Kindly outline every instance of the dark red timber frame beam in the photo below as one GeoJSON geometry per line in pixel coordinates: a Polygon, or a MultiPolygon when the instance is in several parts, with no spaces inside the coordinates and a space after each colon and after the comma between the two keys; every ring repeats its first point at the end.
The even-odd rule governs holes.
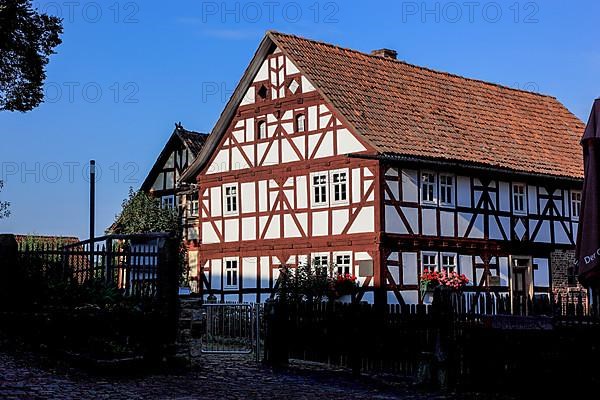
{"type": "Polygon", "coordinates": [[[388,272],[386,262],[390,252],[382,246],[382,239],[385,226],[384,197],[381,190],[385,187],[385,168],[379,162],[375,174],[376,189],[375,192],[375,210],[374,214],[375,220],[375,231],[377,235],[377,248],[376,252],[373,256],[374,278],[375,295],[374,302],[377,305],[387,304],[387,290],[386,279],[388,272]]]}
{"type": "MultiPolygon", "coordinates": [[[[202,284],[208,286],[208,282],[212,282],[212,269],[205,270],[204,266],[206,262],[210,263],[212,259],[222,259],[226,257],[238,257],[240,261],[239,290],[227,290],[226,294],[239,294],[239,301],[243,301],[243,294],[255,293],[257,302],[261,300],[261,294],[273,294],[276,283],[273,279],[273,271],[281,267],[292,256],[300,256],[305,255],[310,259],[311,253],[316,253],[342,251],[367,252],[373,259],[376,264],[379,245],[379,236],[373,233],[341,235],[304,238],[273,239],[207,244],[202,244],[199,249],[199,278],[202,284]],[[256,270],[257,286],[253,288],[243,288],[243,269],[248,267],[241,262],[243,257],[255,257],[260,264],[260,257],[269,256],[269,287],[265,288],[261,287],[263,276],[258,275],[260,268],[256,270]],[[271,256],[279,258],[279,263],[271,263],[271,256]]],[[[224,300],[225,291],[209,289],[205,291],[202,285],[201,290],[206,294],[217,294],[224,300]]],[[[361,289],[361,294],[371,290],[368,286],[373,278],[368,277],[361,289]]],[[[297,267],[295,263],[290,267],[297,267]]]]}
{"type": "MultiPolygon", "coordinates": [[[[241,184],[246,183],[255,183],[255,211],[244,213],[240,209],[238,214],[233,216],[202,217],[200,222],[209,223],[217,231],[217,222],[228,220],[238,220],[239,241],[225,242],[223,237],[219,236],[220,243],[202,243],[200,247],[203,257],[214,252],[225,252],[229,249],[260,248],[263,243],[275,241],[278,246],[289,246],[293,248],[305,242],[309,247],[311,243],[326,241],[343,241],[366,235],[372,238],[371,243],[377,243],[379,238],[377,225],[381,225],[376,220],[374,232],[348,234],[349,226],[354,222],[359,211],[368,206],[373,206],[375,215],[381,214],[378,210],[378,163],[371,160],[361,160],[344,157],[331,157],[294,163],[293,167],[286,164],[279,165],[278,168],[266,167],[215,175],[206,175],[199,179],[202,200],[206,200],[211,188],[233,183],[241,184]],[[356,202],[351,201],[346,205],[336,205],[325,208],[312,208],[310,204],[310,183],[308,179],[311,172],[341,169],[350,169],[361,168],[360,200],[356,202]],[[301,237],[297,238],[265,239],[259,225],[256,224],[255,240],[241,240],[242,218],[256,218],[256,222],[261,217],[267,217],[269,222],[275,216],[290,215],[293,221],[297,221],[297,213],[307,213],[307,232],[300,228],[301,237]],[[299,209],[296,203],[292,209],[290,203],[283,193],[284,189],[293,189],[294,197],[297,191],[294,183],[289,187],[281,184],[286,180],[293,178],[294,182],[297,177],[307,177],[307,206],[299,209]],[[280,183],[277,189],[269,189],[271,193],[277,191],[277,201],[266,211],[259,211],[258,190],[258,181],[268,181],[269,179],[280,183]],[[325,236],[308,236],[311,230],[312,216],[315,212],[319,213],[327,212],[328,218],[329,234],[325,236]],[[349,210],[349,219],[341,234],[332,235],[332,215],[335,210],[349,210]],[[367,168],[373,173],[373,177],[364,177],[363,168],[367,168]],[[366,200],[372,192],[374,196],[372,201],[366,200]],[[372,182],[365,190],[364,182],[372,182]]],[[[202,211],[209,215],[211,210],[202,203],[202,211]]],[[[349,188],[358,183],[350,181],[349,188]]],[[[348,177],[353,180],[351,172],[348,177]]],[[[241,202],[245,201],[240,197],[241,202]]]]}
{"type": "MultiPolygon", "coordinates": [[[[278,240],[265,240],[260,246],[252,248],[251,246],[241,247],[229,246],[225,249],[218,249],[214,251],[205,253],[201,252],[204,258],[201,262],[202,268],[198,280],[202,285],[206,285],[208,289],[202,288],[201,294],[214,294],[223,301],[226,295],[237,295],[239,302],[243,301],[243,296],[248,294],[255,295],[256,301],[260,301],[263,294],[273,295],[277,288],[277,281],[273,273],[284,264],[292,268],[297,267],[297,257],[295,263],[286,263],[293,256],[305,256],[310,257],[311,253],[342,251],[367,252],[371,255],[375,254],[377,246],[372,234],[355,234],[352,239],[342,241],[329,238],[323,238],[309,242],[295,243],[292,239],[278,240]],[[212,280],[211,260],[224,258],[227,257],[238,257],[240,262],[239,267],[239,288],[234,290],[214,289],[208,285],[212,280]],[[257,276],[257,286],[249,288],[243,286],[242,273],[248,268],[257,272],[261,270],[260,265],[260,257],[269,257],[269,264],[268,287],[262,287],[262,281],[266,276],[257,276]],[[241,262],[244,257],[256,257],[256,265],[241,262]],[[277,257],[279,262],[274,264],[271,257],[277,257]],[[208,263],[208,268],[204,268],[204,263],[208,263]]],[[[373,277],[368,277],[360,290],[359,299],[366,293],[374,289],[369,287],[373,277]]],[[[221,279],[225,279],[222,274],[221,279]]]]}

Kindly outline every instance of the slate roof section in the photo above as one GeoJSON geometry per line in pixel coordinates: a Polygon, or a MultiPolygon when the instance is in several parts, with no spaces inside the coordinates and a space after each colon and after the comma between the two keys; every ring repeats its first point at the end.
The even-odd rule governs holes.
{"type": "Polygon", "coordinates": [[[209,134],[186,130],[185,128],[177,128],[175,132],[181,139],[185,145],[190,151],[195,158],[200,152],[206,141],[209,134]]]}
{"type": "Polygon", "coordinates": [[[585,125],[554,97],[514,89],[495,84],[432,70],[392,59],[375,56],[357,51],[278,32],[268,32],[268,36],[296,65],[322,94],[379,153],[476,163],[514,171],[579,179],[583,177],[582,156],[580,141],[585,125]]]}

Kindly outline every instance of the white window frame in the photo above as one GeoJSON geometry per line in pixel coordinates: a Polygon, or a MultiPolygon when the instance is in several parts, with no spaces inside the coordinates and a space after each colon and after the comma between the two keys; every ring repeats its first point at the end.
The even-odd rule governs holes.
{"type": "Polygon", "coordinates": [[[330,197],[331,195],[330,203],[333,205],[345,205],[349,204],[349,169],[342,169],[330,171],[330,175],[329,179],[330,185],[330,197]],[[335,198],[336,190],[336,186],[339,186],[340,188],[345,187],[345,199],[340,199],[336,200],[335,198]],[[345,182],[341,183],[336,183],[334,180],[334,176],[338,174],[345,174],[345,182]]]}
{"type": "Polygon", "coordinates": [[[329,173],[325,171],[323,172],[315,172],[310,174],[310,187],[311,189],[310,194],[311,198],[310,200],[313,208],[320,208],[329,206],[329,173]],[[314,182],[314,177],[325,177],[325,183],[319,183],[318,186],[324,188],[325,192],[325,201],[315,201],[315,190],[317,186],[314,182]]]}
{"type": "Polygon", "coordinates": [[[223,210],[223,215],[228,216],[235,215],[239,215],[240,199],[239,192],[239,188],[237,182],[232,184],[226,184],[222,186],[223,210]],[[235,210],[228,210],[227,203],[228,198],[233,198],[232,194],[227,194],[227,189],[231,188],[235,188],[235,210]]]}
{"type": "Polygon", "coordinates": [[[520,182],[513,182],[511,186],[512,203],[513,213],[516,215],[527,215],[528,206],[527,193],[527,184],[520,182]],[[517,196],[522,197],[523,203],[523,209],[518,211],[517,207],[517,196]],[[523,194],[517,194],[514,187],[523,187],[523,194]]]}
{"type": "Polygon", "coordinates": [[[442,206],[454,208],[455,207],[456,187],[456,176],[452,174],[439,174],[438,181],[439,187],[438,192],[438,196],[441,207],[442,206]],[[443,201],[443,193],[447,193],[448,187],[450,190],[450,197],[449,201],[443,201]],[[442,183],[442,178],[449,178],[453,180],[451,186],[446,183],[442,183]]]}
{"type": "Polygon", "coordinates": [[[440,270],[445,270],[449,273],[450,272],[455,271],[453,272],[458,272],[458,258],[457,253],[447,252],[443,252],[441,253],[440,262],[440,270]],[[452,257],[453,259],[453,264],[449,264],[444,262],[444,257],[452,257]],[[450,269],[450,267],[453,267],[452,271],[450,269]]]}
{"type": "Polygon", "coordinates": [[[307,131],[306,126],[306,120],[307,122],[306,115],[303,113],[295,115],[295,124],[296,132],[298,133],[302,133],[307,131]]]}
{"type": "Polygon", "coordinates": [[[420,188],[419,188],[421,204],[430,205],[436,205],[438,196],[437,189],[438,178],[436,173],[431,171],[421,171],[420,174],[420,188]],[[424,182],[423,178],[425,174],[433,176],[434,182],[428,182],[428,187],[431,187],[433,190],[433,199],[429,200],[430,199],[425,199],[424,192],[424,182]]]}
{"type": "Polygon", "coordinates": [[[189,205],[189,214],[191,217],[195,217],[199,216],[199,200],[197,199],[193,199],[195,200],[190,200],[189,205]]]}
{"type": "Polygon", "coordinates": [[[334,272],[338,274],[338,275],[352,274],[353,273],[352,268],[352,252],[334,252],[333,255],[333,262],[335,266],[334,272]],[[339,264],[338,261],[338,257],[342,257],[347,258],[348,261],[347,264],[339,264]],[[347,269],[347,273],[346,271],[342,271],[342,273],[340,274],[340,268],[347,269]]]}
{"type": "Polygon", "coordinates": [[[311,256],[311,267],[315,268],[315,273],[319,273],[322,268],[325,268],[325,276],[329,276],[329,267],[331,260],[331,258],[330,253],[313,253],[311,256]],[[326,261],[325,265],[323,265],[323,257],[326,261]]]}
{"type": "Polygon", "coordinates": [[[268,129],[266,120],[259,120],[258,122],[257,120],[256,131],[256,136],[257,140],[261,140],[269,138],[268,137],[268,129]],[[264,125],[264,132],[261,132],[261,127],[263,127],[264,125]]]}
{"type": "Polygon", "coordinates": [[[161,196],[161,207],[164,209],[171,209],[171,210],[175,209],[176,204],[175,203],[175,197],[176,196],[172,195],[161,196]]]}
{"type": "Polygon", "coordinates": [[[229,257],[223,259],[223,288],[226,290],[235,290],[239,289],[240,276],[239,271],[239,258],[235,257],[229,257]],[[229,272],[232,271],[231,278],[231,282],[228,282],[230,277],[229,272]],[[235,263],[235,267],[230,267],[231,263],[235,263]]]}
{"type": "Polygon", "coordinates": [[[429,269],[429,271],[439,271],[439,257],[438,252],[423,251],[422,253],[421,251],[421,264],[422,270],[429,269]],[[430,257],[433,256],[435,261],[435,264],[427,264],[430,265],[434,265],[434,269],[431,268],[425,265],[425,257],[430,257]]]}
{"type": "Polygon", "coordinates": [[[571,191],[570,192],[570,208],[571,216],[573,220],[578,221],[580,218],[581,209],[582,195],[582,191],[579,191],[573,190],[571,191]],[[578,196],[578,199],[574,199],[574,196],[578,196]],[[574,212],[577,210],[577,213],[574,212]]]}

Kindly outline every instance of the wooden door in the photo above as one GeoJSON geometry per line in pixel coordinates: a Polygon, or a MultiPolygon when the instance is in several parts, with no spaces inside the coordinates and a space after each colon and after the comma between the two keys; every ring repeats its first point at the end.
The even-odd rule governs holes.
{"type": "Polygon", "coordinates": [[[513,314],[520,315],[526,315],[528,312],[528,301],[531,295],[531,259],[528,257],[512,257],[511,282],[510,281],[511,292],[511,301],[513,314]]]}

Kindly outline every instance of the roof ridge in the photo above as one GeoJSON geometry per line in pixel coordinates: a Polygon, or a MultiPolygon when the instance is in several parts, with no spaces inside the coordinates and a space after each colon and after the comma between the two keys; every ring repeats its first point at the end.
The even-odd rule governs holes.
{"type": "Polygon", "coordinates": [[[211,133],[201,132],[190,130],[185,129],[182,131],[179,132],[182,133],[188,133],[196,135],[207,136],[211,133]]]}
{"type": "Polygon", "coordinates": [[[187,129],[181,125],[177,125],[176,123],[176,126],[174,130],[174,133],[180,134],[184,133],[188,133],[196,135],[207,136],[210,134],[205,132],[200,132],[192,130],[187,129]]]}
{"type": "Polygon", "coordinates": [[[468,77],[454,73],[434,69],[429,67],[413,64],[403,60],[394,59],[377,56],[359,50],[341,46],[334,44],[293,34],[284,33],[273,30],[268,30],[267,34],[277,35],[291,37],[331,47],[336,49],[355,53],[375,59],[390,62],[400,63],[413,68],[462,79],[469,81],[476,82],[509,90],[541,97],[553,99],[559,101],[556,97],[548,94],[536,92],[515,88],[498,83],[475,78],[468,77]]]}

